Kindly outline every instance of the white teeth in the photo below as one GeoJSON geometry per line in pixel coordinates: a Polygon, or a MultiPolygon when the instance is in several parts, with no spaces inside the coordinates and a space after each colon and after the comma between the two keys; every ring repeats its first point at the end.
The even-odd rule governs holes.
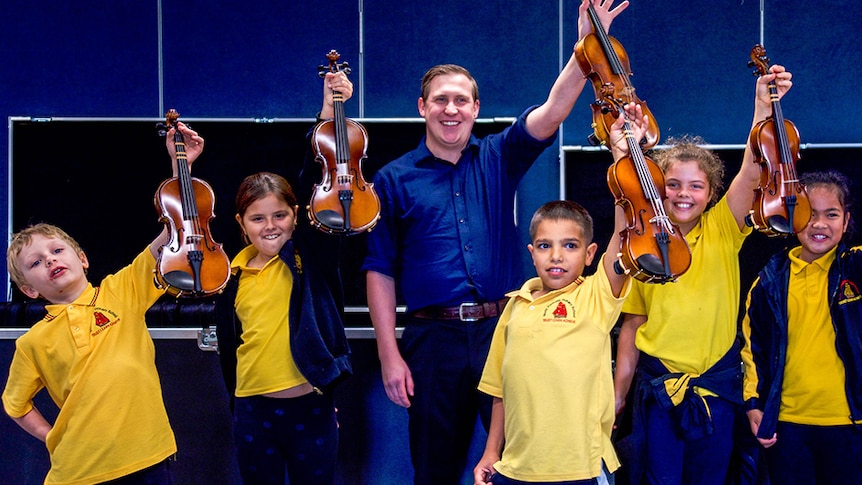
{"type": "Polygon", "coordinates": [[[455,126],[459,123],[452,121],[443,121],[442,124],[446,126],[455,126]]]}
{"type": "Polygon", "coordinates": [[[689,203],[677,203],[676,206],[682,209],[687,209],[693,206],[693,204],[689,203]]]}
{"type": "Polygon", "coordinates": [[[272,240],[270,239],[275,239],[279,236],[277,235],[268,235],[263,237],[265,239],[272,240]]]}

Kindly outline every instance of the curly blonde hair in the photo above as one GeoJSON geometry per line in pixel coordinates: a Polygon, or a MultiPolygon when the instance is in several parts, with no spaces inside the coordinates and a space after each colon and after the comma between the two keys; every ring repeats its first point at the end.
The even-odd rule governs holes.
{"type": "Polygon", "coordinates": [[[709,207],[717,202],[723,189],[723,180],[725,173],[724,162],[713,152],[701,146],[706,144],[704,139],[698,136],[684,135],[684,136],[666,139],[666,143],[670,148],[655,151],[650,155],[665,174],[677,162],[695,162],[706,175],[710,191],[709,207]]]}

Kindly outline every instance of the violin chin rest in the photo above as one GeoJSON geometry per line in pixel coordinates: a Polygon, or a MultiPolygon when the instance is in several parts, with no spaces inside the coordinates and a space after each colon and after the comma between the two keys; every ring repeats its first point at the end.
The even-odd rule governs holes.
{"type": "Polygon", "coordinates": [[[344,227],[344,220],[343,216],[339,213],[335,211],[331,210],[323,210],[316,213],[316,217],[320,223],[327,227],[335,229],[339,229],[344,227]]]}
{"type": "Polygon", "coordinates": [[[794,232],[792,225],[788,219],[780,215],[773,215],[768,217],[768,224],[771,229],[776,232],[784,234],[793,234],[794,232]]]}
{"type": "Polygon", "coordinates": [[[637,258],[637,264],[642,270],[651,276],[656,277],[666,277],[665,269],[663,261],[659,258],[652,254],[643,254],[637,258]]]}
{"type": "Polygon", "coordinates": [[[191,291],[195,289],[195,281],[193,275],[184,271],[174,270],[163,275],[164,281],[171,287],[184,291],[191,291]]]}

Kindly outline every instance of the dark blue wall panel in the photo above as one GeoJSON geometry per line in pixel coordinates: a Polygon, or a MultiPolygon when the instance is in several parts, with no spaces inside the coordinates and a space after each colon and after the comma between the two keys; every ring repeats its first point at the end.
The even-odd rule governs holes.
{"type": "Polygon", "coordinates": [[[421,79],[427,69],[436,64],[453,63],[466,67],[477,80],[480,92],[480,117],[515,117],[530,105],[543,102],[558,72],[558,8],[555,2],[512,2],[500,0],[467,3],[457,0],[444,0],[431,3],[385,0],[365,3],[366,86],[368,117],[418,117],[417,100],[421,92],[421,79]]]}
{"type": "MultiPolygon", "coordinates": [[[[326,54],[334,48],[353,67],[359,64],[359,29],[358,10],[355,2],[343,1],[325,3],[288,1],[282,2],[211,2],[203,0],[179,2],[163,1],[165,104],[177,107],[188,116],[273,118],[297,117],[312,118],[321,108],[322,82],[318,77],[318,66],[327,63],[326,54]]],[[[351,101],[345,105],[348,117],[358,113],[357,102],[351,101]]]]}

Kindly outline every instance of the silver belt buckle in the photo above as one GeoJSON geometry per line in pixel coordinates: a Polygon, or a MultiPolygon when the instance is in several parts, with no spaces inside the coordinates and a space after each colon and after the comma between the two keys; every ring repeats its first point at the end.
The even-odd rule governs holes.
{"type": "Polygon", "coordinates": [[[459,305],[459,320],[466,322],[475,322],[480,320],[480,317],[475,317],[465,316],[465,308],[478,307],[482,304],[471,302],[466,302],[459,305]]]}

